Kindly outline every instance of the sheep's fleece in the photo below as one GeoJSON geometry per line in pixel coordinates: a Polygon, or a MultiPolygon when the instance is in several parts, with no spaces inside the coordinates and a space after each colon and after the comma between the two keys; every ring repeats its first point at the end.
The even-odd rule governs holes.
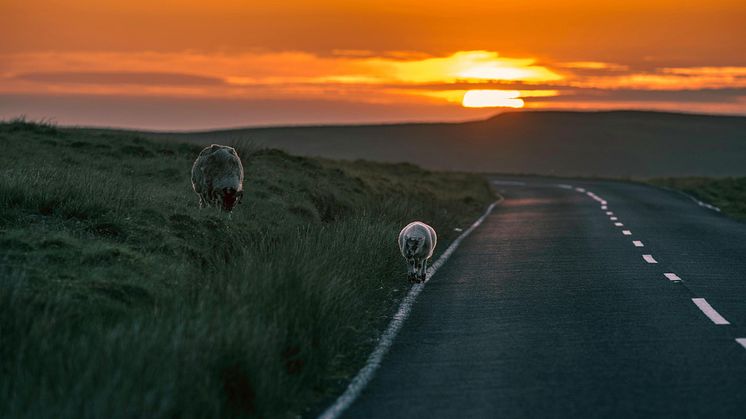
{"type": "Polygon", "coordinates": [[[240,159],[235,149],[231,147],[216,144],[212,144],[201,151],[193,165],[191,177],[193,189],[198,195],[200,200],[199,204],[201,208],[207,206],[218,207],[229,213],[240,201],[243,195],[243,186],[244,170],[240,159]]]}

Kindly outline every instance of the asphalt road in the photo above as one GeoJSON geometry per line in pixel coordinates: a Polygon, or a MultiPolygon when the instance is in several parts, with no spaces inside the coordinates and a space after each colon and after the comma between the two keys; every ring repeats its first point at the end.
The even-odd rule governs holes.
{"type": "Polygon", "coordinates": [[[570,182],[533,178],[500,178],[495,185],[506,200],[472,233],[425,287],[376,375],[342,417],[361,418],[682,417],[746,417],[746,344],[736,340],[746,337],[746,226],[701,206],[685,196],[647,186],[612,182],[570,182]]]}

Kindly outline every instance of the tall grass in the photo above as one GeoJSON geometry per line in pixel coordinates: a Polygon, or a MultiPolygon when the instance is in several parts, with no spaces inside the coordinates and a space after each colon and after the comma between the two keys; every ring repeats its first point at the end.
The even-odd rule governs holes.
{"type": "Polygon", "coordinates": [[[696,177],[683,177],[679,178],[660,178],[649,181],[656,185],[677,189],[694,196],[703,201],[714,205],[721,209],[725,214],[740,220],[746,220],[746,177],[730,177],[718,178],[696,177]]]}
{"type": "Polygon", "coordinates": [[[416,218],[433,224],[443,239],[443,248],[492,198],[483,180],[475,176],[426,172],[409,165],[390,166],[363,162],[347,163],[301,158],[244,144],[238,147],[246,169],[246,200],[230,218],[216,211],[197,209],[197,198],[190,190],[188,172],[199,148],[178,144],[148,142],[140,138],[62,129],[51,131],[0,123],[0,137],[5,151],[0,160],[0,417],[18,418],[245,417],[293,417],[338,389],[358,368],[408,284],[395,239],[401,225],[416,218]]]}

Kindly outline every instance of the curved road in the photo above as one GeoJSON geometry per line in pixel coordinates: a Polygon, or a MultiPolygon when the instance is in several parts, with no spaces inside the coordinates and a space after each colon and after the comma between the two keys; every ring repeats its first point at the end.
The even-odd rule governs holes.
{"type": "Polygon", "coordinates": [[[492,181],[506,200],[465,241],[422,291],[410,315],[370,384],[342,417],[359,418],[673,417],[746,417],[746,338],[746,303],[746,225],[727,218],[677,193],[630,183],[575,181],[565,183],[554,179],[500,177],[492,181]]]}

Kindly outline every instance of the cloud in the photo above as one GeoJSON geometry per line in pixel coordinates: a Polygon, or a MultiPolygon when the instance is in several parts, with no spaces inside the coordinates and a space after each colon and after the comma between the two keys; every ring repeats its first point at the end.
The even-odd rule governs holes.
{"type": "Polygon", "coordinates": [[[564,95],[533,96],[541,99],[533,100],[533,102],[558,102],[571,100],[575,102],[580,102],[592,104],[598,102],[606,102],[613,101],[617,103],[634,102],[678,102],[683,104],[700,103],[698,104],[719,103],[739,104],[746,96],[746,88],[726,88],[724,89],[680,90],[643,90],[621,89],[612,90],[596,89],[579,89],[566,91],[564,95]]]}
{"type": "Polygon", "coordinates": [[[614,63],[601,62],[595,61],[577,61],[573,62],[563,62],[555,64],[556,67],[573,69],[590,70],[624,71],[628,69],[628,66],[614,63]]]}
{"type": "Polygon", "coordinates": [[[563,77],[543,66],[539,65],[531,58],[507,58],[490,51],[463,51],[445,56],[420,56],[407,52],[392,52],[388,55],[378,56],[368,55],[368,51],[349,51],[341,51],[342,55],[320,56],[305,52],[240,53],[232,54],[225,53],[205,54],[192,52],[174,53],[140,52],[136,53],[59,52],[7,54],[1,57],[0,71],[7,73],[87,73],[110,74],[114,73],[183,74],[183,69],[189,69],[190,75],[234,81],[238,84],[269,84],[343,82],[360,83],[410,83],[451,82],[461,80],[518,80],[538,82],[548,80],[559,80],[563,77]]]}
{"type": "Polygon", "coordinates": [[[621,75],[613,75],[593,76],[576,78],[567,85],[580,88],[600,88],[613,90],[622,89],[651,90],[696,90],[746,87],[746,67],[680,67],[672,68],[668,67],[645,72],[632,72],[621,75]]]}
{"type": "Polygon", "coordinates": [[[222,78],[189,74],[171,73],[145,72],[38,72],[36,73],[25,73],[14,76],[16,79],[43,83],[77,84],[102,85],[155,85],[178,86],[207,85],[215,85],[226,84],[222,78]]]}
{"type": "Polygon", "coordinates": [[[746,78],[746,67],[738,67],[725,66],[721,67],[705,67],[665,68],[661,69],[661,73],[691,76],[714,76],[712,75],[723,77],[742,78],[746,78]]]}
{"type": "Polygon", "coordinates": [[[534,83],[561,80],[562,76],[528,58],[503,57],[488,51],[464,51],[444,56],[433,56],[404,52],[390,52],[383,56],[371,56],[369,51],[344,50],[333,56],[321,56],[303,52],[277,52],[204,54],[195,52],[173,53],[100,53],[92,52],[11,54],[1,58],[0,71],[7,76],[0,79],[0,92],[20,94],[38,93],[108,95],[140,95],[217,98],[322,100],[332,98],[345,101],[375,103],[433,103],[434,99],[445,103],[442,96],[417,87],[422,84],[491,83],[497,82],[534,83]],[[134,92],[130,85],[138,85],[134,92]],[[190,69],[186,75],[181,69],[190,69]]]}
{"type": "MultiPolygon", "coordinates": [[[[340,103],[424,109],[432,107],[460,110],[460,102],[468,90],[489,90],[516,91],[527,106],[610,107],[628,107],[650,104],[680,107],[723,109],[745,113],[746,66],[633,68],[622,64],[598,61],[540,62],[533,58],[504,57],[493,51],[464,51],[438,56],[406,51],[375,54],[371,51],[339,50],[327,56],[300,51],[227,53],[171,52],[43,52],[0,55],[0,95],[71,95],[91,97],[136,97],[167,98],[212,101],[221,100],[232,103],[240,101],[283,103],[332,101],[340,103]]],[[[342,109],[339,120],[347,120],[342,109]]]]}
{"type": "Polygon", "coordinates": [[[369,50],[351,49],[334,49],[331,54],[335,56],[346,57],[370,57],[375,55],[374,51],[369,50]]]}

